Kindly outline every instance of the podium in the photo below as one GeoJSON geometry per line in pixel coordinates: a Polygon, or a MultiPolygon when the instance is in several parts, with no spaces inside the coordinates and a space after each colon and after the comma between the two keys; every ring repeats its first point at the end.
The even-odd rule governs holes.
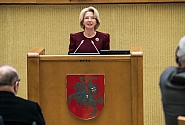
{"type": "Polygon", "coordinates": [[[42,47],[33,48],[28,54],[27,52],[27,73],[28,95],[28,99],[38,102],[40,105],[47,125],[143,125],[143,59],[143,53],[140,47],[132,47],[130,50],[131,54],[125,55],[45,55],[45,49],[42,47]],[[104,74],[105,78],[105,82],[104,91],[105,95],[104,100],[104,106],[102,110],[99,115],[92,119],[88,120],[83,120],[76,117],[72,114],[68,108],[66,93],[66,76],[69,74],[104,74]]]}
{"type": "Polygon", "coordinates": [[[185,125],[185,117],[183,116],[179,116],[177,117],[178,123],[178,125],[185,125]]]}

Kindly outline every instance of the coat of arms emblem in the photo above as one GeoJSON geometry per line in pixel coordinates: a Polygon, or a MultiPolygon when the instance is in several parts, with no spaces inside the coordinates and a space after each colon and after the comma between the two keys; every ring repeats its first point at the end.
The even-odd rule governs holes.
{"type": "Polygon", "coordinates": [[[67,75],[67,101],[68,107],[71,113],[75,116],[81,119],[86,120],[94,118],[100,113],[104,106],[104,75],[67,75]]]}

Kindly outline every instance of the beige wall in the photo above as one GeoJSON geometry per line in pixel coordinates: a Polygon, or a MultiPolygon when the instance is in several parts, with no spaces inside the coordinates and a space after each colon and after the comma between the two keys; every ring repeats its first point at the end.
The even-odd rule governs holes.
{"type": "MultiPolygon", "coordinates": [[[[111,37],[111,49],[128,49],[132,46],[142,46],[144,53],[144,118],[144,125],[163,125],[164,123],[163,114],[161,104],[160,92],[158,84],[160,73],[168,66],[175,65],[174,56],[175,49],[179,40],[185,33],[185,3],[169,3],[167,4],[101,4],[91,5],[98,9],[100,13],[101,24],[98,30],[101,31],[110,33],[111,37]]],[[[69,33],[76,32],[83,30],[79,27],[78,18],[79,14],[82,8],[89,6],[90,5],[0,5],[0,12],[0,65],[7,64],[13,65],[19,72],[21,80],[20,90],[18,95],[24,98],[27,98],[27,61],[26,63],[27,53],[31,48],[41,46],[46,49],[46,54],[67,54],[69,41],[69,33]]]]}

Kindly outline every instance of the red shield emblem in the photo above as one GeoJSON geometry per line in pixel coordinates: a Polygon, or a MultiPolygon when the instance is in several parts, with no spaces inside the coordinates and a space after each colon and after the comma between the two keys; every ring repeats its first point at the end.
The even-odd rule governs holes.
{"type": "Polygon", "coordinates": [[[94,118],[100,113],[104,106],[104,75],[67,75],[67,101],[68,107],[71,113],[75,116],[81,119],[86,120],[94,118]]]}

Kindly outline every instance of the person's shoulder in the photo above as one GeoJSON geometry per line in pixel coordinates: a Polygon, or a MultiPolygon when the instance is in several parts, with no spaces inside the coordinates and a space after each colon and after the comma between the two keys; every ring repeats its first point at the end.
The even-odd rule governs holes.
{"type": "Polygon", "coordinates": [[[175,71],[179,68],[176,66],[171,66],[167,67],[164,71],[165,72],[166,71],[167,72],[171,71],[175,71]]]}
{"type": "Polygon", "coordinates": [[[101,31],[96,31],[97,33],[97,35],[104,36],[106,38],[110,37],[110,34],[109,33],[99,32],[101,31]]]}
{"type": "Polygon", "coordinates": [[[179,68],[176,66],[170,66],[165,69],[164,70],[162,73],[162,74],[167,73],[169,73],[177,70],[179,68]]]}
{"type": "Polygon", "coordinates": [[[70,33],[70,36],[73,37],[81,35],[83,35],[83,32],[78,32],[76,33],[70,33]]]}
{"type": "Polygon", "coordinates": [[[174,66],[170,66],[165,69],[164,70],[161,74],[161,78],[165,76],[168,76],[172,73],[178,69],[178,67],[174,66]]]}
{"type": "Polygon", "coordinates": [[[38,103],[30,100],[19,97],[16,98],[20,101],[18,102],[21,102],[23,104],[32,106],[31,105],[33,106],[38,104],[38,103]]]}
{"type": "Polygon", "coordinates": [[[96,30],[97,34],[101,35],[110,36],[110,34],[108,33],[97,31],[96,30]]]}

